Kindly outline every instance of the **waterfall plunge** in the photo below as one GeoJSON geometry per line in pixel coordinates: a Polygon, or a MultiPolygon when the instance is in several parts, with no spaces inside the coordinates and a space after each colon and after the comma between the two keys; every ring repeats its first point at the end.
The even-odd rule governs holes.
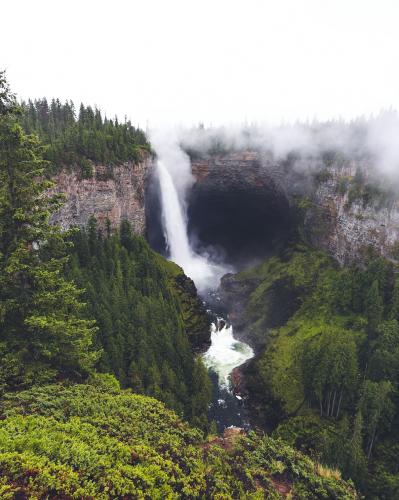
{"type": "MultiPolygon", "coordinates": [[[[219,387],[226,390],[230,390],[230,375],[233,369],[241,365],[253,357],[254,353],[251,347],[245,343],[237,340],[233,336],[233,327],[225,323],[221,329],[218,324],[213,323],[211,330],[211,346],[203,357],[206,366],[214,371],[218,376],[219,387]]],[[[219,323],[221,318],[218,318],[219,323]]]]}
{"type": "MultiPolygon", "coordinates": [[[[173,177],[163,160],[157,162],[158,175],[161,189],[162,215],[163,225],[171,260],[175,262],[182,267],[184,271],[195,283],[198,289],[203,292],[207,290],[216,288],[222,275],[226,273],[226,269],[209,261],[205,256],[198,255],[191,249],[187,232],[187,223],[186,218],[173,177]]],[[[180,175],[184,176],[186,172],[182,171],[180,175]]]]}

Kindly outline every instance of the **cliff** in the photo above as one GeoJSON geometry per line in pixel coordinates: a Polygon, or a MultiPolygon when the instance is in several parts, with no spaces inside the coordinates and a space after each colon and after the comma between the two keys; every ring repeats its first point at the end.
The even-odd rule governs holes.
{"type": "Polygon", "coordinates": [[[147,176],[151,165],[152,159],[148,156],[138,163],[129,162],[109,168],[103,165],[95,165],[93,169],[93,177],[85,179],[80,178],[78,172],[70,169],[64,169],[53,178],[56,184],[53,192],[65,194],[65,202],[62,208],[52,217],[52,221],[58,223],[64,228],[75,226],[81,227],[85,226],[91,216],[95,216],[100,227],[104,226],[108,218],[112,227],[118,227],[122,219],[126,219],[130,222],[135,233],[141,235],[145,234],[145,188],[147,176]]]}
{"type": "MultiPolygon", "coordinates": [[[[306,197],[309,202],[304,222],[305,231],[312,244],[328,251],[341,265],[361,260],[366,249],[371,248],[387,258],[395,259],[398,253],[399,239],[399,198],[372,185],[379,182],[372,178],[372,168],[369,161],[339,158],[299,158],[292,155],[283,160],[277,160],[267,152],[239,151],[223,154],[192,158],[192,170],[196,181],[190,194],[188,206],[189,233],[199,250],[209,250],[235,264],[240,263],[247,258],[262,258],[291,238],[298,222],[297,201],[306,197]],[[358,172],[362,172],[362,180],[357,179],[358,172]]],[[[102,165],[95,165],[93,178],[81,179],[76,171],[64,169],[54,178],[57,184],[56,191],[66,195],[65,205],[51,219],[64,227],[86,225],[90,216],[94,215],[102,227],[109,218],[112,227],[117,227],[122,219],[129,219],[136,234],[145,234],[149,207],[155,200],[146,200],[151,160],[149,156],[137,164],[127,163],[109,169],[102,165]]]]}
{"type": "Polygon", "coordinates": [[[251,249],[251,240],[254,247],[262,248],[264,255],[278,242],[287,241],[298,222],[298,199],[307,200],[307,208],[304,220],[304,228],[309,241],[317,247],[326,250],[342,265],[361,261],[365,252],[369,248],[388,258],[395,259],[398,253],[399,239],[399,197],[386,186],[382,188],[368,159],[345,159],[340,156],[299,158],[292,155],[283,160],[276,160],[270,153],[253,151],[242,151],[218,155],[211,155],[192,159],[192,170],[196,179],[189,207],[191,230],[199,235],[200,240],[210,244],[212,238],[218,243],[232,245],[237,249],[245,243],[245,249],[251,249]],[[225,236],[228,231],[243,236],[236,240],[225,236]]]}
{"type": "MultiPolygon", "coordinates": [[[[72,226],[85,227],[91,216],[96,216],[98,228],[104,228],[108,219],[112,228],[118,228],[122,220],[126,219],[131,223],[133,231],[136,235],[144,235],[146,231],[146,191],[152,164],[152,159],[148,156],[139,163],[127,163],[116,166],[110,169],[102,165],[95,165],[92,178],[82,179],[77,171],[69,169],[64,169],[54,177],[56,185],[52,192],[65,194],[65,202],[61,209],[52,217],[52,221],[58,223],[64,228],[68,228],[72,226]]],[[[202,303],[198,296],[194,283],[186,276],[181,268],[154,253],[157,262],[167,273],[172,291],[179,303],[185,328],[193,349],[200,351],[207,347],[210,341],[210,320],[202,303]]]]}
{"type": "Polygon", "coordinates": [[[312,195],[313,206],[309,211],[305,220],[305,225],[310,235],[310,239],[315,246],[325,249],[342,264],[348,264],[362,260],[364,253],[368,248],[372,248],[379,254],[390,259],[396,259],[399,240],[399,198],[392,193],[379,190],[375,179],[369,179],[371,165],[357,161],[349,161],[343,165],[332,164],[329,168],[327,178],[317,186],[312,195]],[[356,181],[356,174],[362,172],[363,179],[356,181]]]}
{"type": "Polygon", "coordinates": [[[179,305],[183,321],[192,349],[196,352],[202,352],[208,348],[210,344],[210,331],[211,319],[202,300],[199,298],[195,284],[192,279],[185,275],[183,269],[173,262],[167,260],[158,254],[154,253],[159,264],[166,272],[171,290],[179,305]]]}
{"type": "Polygon", "coordinates": [[[279,174],[278,169],[265,168],[266,163],[259,153],[252,151],[244,151],[192,159],[192,171],[196,181],[191,191],[188,201],[188,229],[192,241],[198,242],[197,251],[206,251],[239,268],[249,259],[262,258],[279,246],[284,246],[293,226],[293,213],[289,197],[284,193],[279,184],[279,174]]]}

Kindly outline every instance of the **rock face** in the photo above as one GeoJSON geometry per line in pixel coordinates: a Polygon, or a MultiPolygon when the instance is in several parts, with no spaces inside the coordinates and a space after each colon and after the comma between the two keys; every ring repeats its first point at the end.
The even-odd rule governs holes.
{"type": "Polygon", "coordinates": [[[291,157],[283,161],[276,160],[272,155],[266,152],[254,151],[239,151],[225,154],[204,156],[204,158],[192,158],[192,172],[197,181],[194,191],[202,187],[219,191],[230,189],[245,191],[249,189],[254,192],[264,193],[266,191],[274,198],[274,202],[278,204],[285,204],[291,200],[293,196],[311,188],[312,184],[309,177],[303,175],[306,167],[313,171],[318,167],[314,160],[309,164],[291,157]]]}
{"type": "Polygon", "coordinates": [[[388,258],[397,258],[397,247],[399,240],[399,199],[391,199],[381,204],[380,200],[371,200],[366,205],[361,197],[351,200],[350,190],[340,190],[340,184],[344,181],[354,179],[357,171],[362,170],[367,177],[368,165],[363,165],[358,162],[352,161],[341,167],[333,164],[329,169],[329,178],[322,182],[313,193],[314,209],[309,211],[306,221],[306,225],[313,243],[317,246],[326,250],[342,264],[348,264],[362,260],[365,250],[371,247],[379,254],[388,258]]]}
{"type": "MultiPolygon", "coordinates": [[[[322,158],[301,158],[289,157],[284,160],[276,160],[269,153],[250,151],[238,152],[193,159],[192,170],[196,179],[189,205],[189,217],[192,233],[197,232],[200,240],[206,243],[211,239],[226,247],[232,245],[238,248],[242,243],[241,239],[228,238],[225,233],[241,235],[243,240],[252,241],[255,248],[263,245],[264,254],[268,243],[275,245],[275,238],[283,239],[291,231],[297,198],[307,196],[309,203],[304,223],[306,232],[314,246],[327,250],[341,265],[361,261],[368,247],[388,258],[394,258],[399,252],[399,197],[381,201],[381,196],[365,200],[363,195],[353,196],[357,172],[362,172],[361,191],[368,183],[372,184],[372,167],[368,161],[335,159],[327,161],[322,158]]],[[[243,250],[251,253],[251,248],[247,246],[243,250]]]]}
{"type": "MultiPolygon", "coordinates": [[[[197,249],[210,251],[234,264],[240,264],[246,255],[255,258],[267,255],[268,251],[287,241],[295,228],[296,199],[305,195],[310,201],[305,220],[305,228],[311,242],[316,246],[326,250],[342,264],[360,261],[369,246],[385,257],[396,259],[399,252],[399,197],[382,203],[380,198],[366,202],[360,197],[353,197],[350,186],[358,171],[363,171],[363,182],[367,182],[373,169],[365,160],[334,160],[327,163],[321,158],[304,158],[288,157],[284,160],[278,160],[266,152],[241,151],[192,159],[192,170],[196,180],[189,197],[188,210],[188,229],[193,242],[197,242],[197,249]],[[345,183],[350,185],[343,189],[345,183]]],[[[122,219],[129,219],[135,232],[142,235],[155,228],[146,228],[146,219],[151,222],[149,207],[159,202],[157,192],[153,193],[151,202],[148,188],[152,162],[149,156],[136,164],[128,163],[108,169],[100,165],[95,166],[93,178],[81,180],[76,172],[66,169],[57,174],[55,192],[63,192],[66,197],[65,205],[51,219],[64,227],[85,226],[93,214],[102,227],[108,218],[112,227],[118,227],[122,219]]],[[[158,220],[154,233],[162,237],[163,233],[158,220]]],[[[161,245],[151,245],[162,252],[161,245]]]]}
{"type": "Polygon", "coordinates": [[[193,280],[185,275],[182,269],[182,272],[172,277],[172,288],[179,302],[185,327],[193,350],[198,353],[204,352],[210,346],[211,340],[210,341],[211,334],[210,330],[211,318],[207,312],[203,303],[199,297],[193,280]]]}
{"type": "Polygon", "coordinates": [[[52,222],[58,223],[64,228],[75,226],[81,227],[85,226],[91,216],[95,216],[100,227],[104,227],[108,218],[112,228],[118,227],[122,219],[126,219],[130,222],[135,233],[141,235],[145,234],[145,188],[147,176],[151,165],[151,158],[147,157],[138,163],[127,163],[113,167],[112,170],[99,164],[94,167],[93,177],[88,179],[81,179],[75,171],[65,169],[55,176],[56,187],[53,192],[65,194],[65,202],[62,208],[52,216],[52,222]]]}

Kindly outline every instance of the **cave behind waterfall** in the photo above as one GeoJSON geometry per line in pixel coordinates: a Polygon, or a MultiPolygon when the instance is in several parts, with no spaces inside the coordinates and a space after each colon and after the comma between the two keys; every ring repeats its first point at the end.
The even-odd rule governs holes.
{"type": "Polygon", "coordinates": [[[188,213],[188,229],[190,237],[195,249],[200,252],[207,251],[224,261],[239,268],[247,263],[253,262],[273,253],[286,244],[292,235],[294,225],[288,200],[272,186],[258,186],[243,182],[241,186],[235,182],[231,184],[226,180],[222,187],[219,183],[212,185],[209,181],[203,184],[197,183],[193,188],[189,198],[188,213]]]}

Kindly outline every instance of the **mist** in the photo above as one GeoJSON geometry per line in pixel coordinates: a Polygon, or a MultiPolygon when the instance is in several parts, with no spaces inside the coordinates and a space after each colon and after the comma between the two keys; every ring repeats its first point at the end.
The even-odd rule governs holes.
{"type": "Polygon", "coordinates": [[[290,168],[301,175],[300,189],[305,194],[313,187],[314,174],[326,168],[326,158],[338,158],[341,165],[352,165],[353,161],[364,171],[367,181],[389,191],[399,191],[399,117],[396,111],[387,110],[374,117],[360,117],[351,121],[336,121],[284,124],[275,127],[262,124],[246,124],[242,126],[205,127],[201,125],[189,128],[180,127],[155,129],[150,132],[150,139],[158,160],[157,173],[161,188],[162,222],[169,258],[179,264],[195,282],[201,291],[211,288],[216,288],[222,275],[234,269],[226,265],[221,248],[209,246],[199,252],[197,248],[202,248],[198,241],[189,239],[187,214],[188,196],[195,181],[191,169],[191,158],[250,150],[260,152],[275,161],[277,166],[289,158],[290,168]]]}
{"type": "Polygon", "coordinates": [[[269,154],[276,160],[283,160],[294,153],[297,159],[293,164],[293,168],[306,172],[315,165],[305,160],[318,158],[327,153],[339,153],[347,160],[364,160],[364,167],[370,169],[370,173],[376,180],[382,175],[385,180],[399,186],[399,115],[395,110],[389,109],[369,118],[359,117],[349,121],[340,120],[303,122],[273,126],[255,123],[238,126],[205,127],[201,125],[189,128],[180,128],[177,134],[179,145],[192,156],[200,156],[234,151],[253,150],[269,154]]]}

